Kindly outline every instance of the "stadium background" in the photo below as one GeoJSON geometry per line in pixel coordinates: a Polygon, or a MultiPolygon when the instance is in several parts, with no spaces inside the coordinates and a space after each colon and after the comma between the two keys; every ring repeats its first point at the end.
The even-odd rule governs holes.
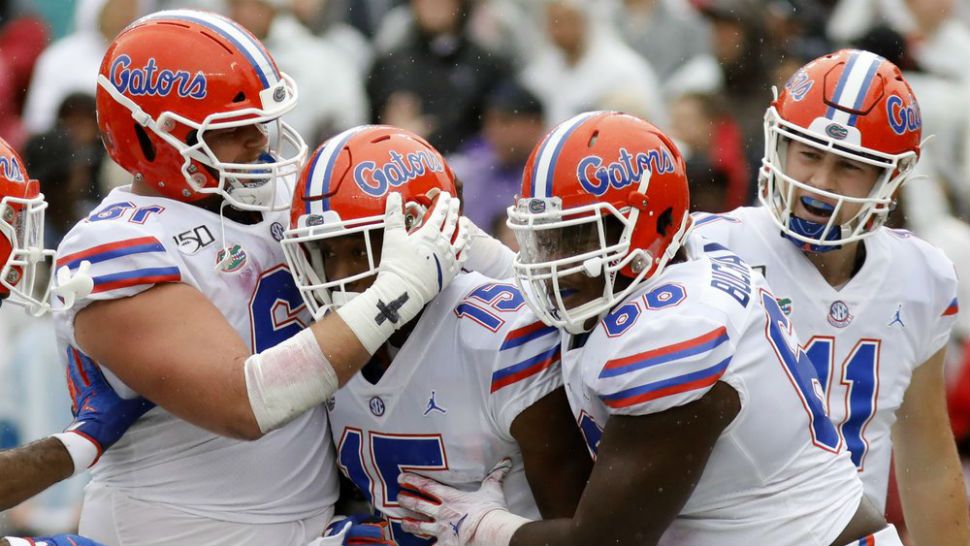
{"type": "MultiPolygon", "coordinates": [[[[616,109],[636,114],[661,126],[675,138],[687,160],[694,210],[717,212],[752,203],[763,149],[762,118],[774,85],[779,86],[804,62],[842,46],[865,47],[902,67],[921,104],[924,136],[936,135],[925,147],[917,176],[904,187],[893,221],[943,249],[958,267],[961,300],[970,301],[970,0],[0,0],[0,135],[20,151],[48,199],[47,244],[51,246],[113,186],[126,183],[126,175],[104,155],[98,137],[93,98],[98,68],[108,41],[137,15],[159,9],[190,7],[221,12],[238,20],[264,42],[282,69],[297,80],[302,104],[286,118],[313,147],[338,131],[361,123],[380,122],[405,127],[425,136],[445,154],[464,185],[467,212],[477,224],[514,246],[504,226],[504,208],[512,201],[526,156],[547,128],[585,109],[616,109]]],[[[70,408],[49,319],[28,319],[18,308],[0,309],[0,448],[12,447],[63,429],[70,419],[70,408]]],[[[45,534],[74,529],[84,478],[79,476],[0,516],[0,534],[45,534]]],[[[955,329],[948,360],[951,421],[970,475],[970,313],[964,313],[955,329]]],[[[900,506],[890,501],[890,518],[900,522],[900,506]]]]}

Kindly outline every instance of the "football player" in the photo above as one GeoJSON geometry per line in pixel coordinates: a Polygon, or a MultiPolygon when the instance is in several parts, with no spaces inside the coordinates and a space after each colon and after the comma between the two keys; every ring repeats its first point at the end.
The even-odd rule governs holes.
{"type": "Polygon", "coordinates": [[[416,474],[402,474],[401,485],[420,494],[401,494],[400,504],[431,519],[405,519],[404,529],[438,536],[438,545],[743,545],[753,544],[835,546],[850,544],[902,545],[895,531],[866,500],[847,451],[836,444],[837,432],[825,415],[815,372],[769,287],[744,261],[721,245],[690,235],[689,199],[683,159],[671,141],[653,125],[624,114],[591,111],[561,123],[536,147],[525,169],[521,198],[509,211],[509,222],[522,248],[513,268],[526,300],[546,324],[560,328],[563,373],[570,405],[597,460],[574,517],[532,522],[509,512],[498,484],[506,469],[499,466],[475,493],[457,491],[416,474]]]}
{"type": "Polygon", "coordinates": [[[880,510],[885,510],[890,462],[894,461],[907,527],[916,544],[963,545],[970,543],[970,528],[963,477],[946,410],[943,372],[945,349],[957,312],[957,280],[953,266],[943,253],[907,231],[884,228],[899,186],[909,178],[920,153],[921,123],[918,101],[896,65],[868,51],[844,50],[813,60],[795,74],[765,112],[766,147],[759,182],[760,207],[741,208],[724,215],[698,215],[695,222],[701,235],[729,247],[767,278],[786,316],[795,324],[824,391],[826,411],[839,432],[831,444],[849,450],[869,496],[880,510]]]}
{"type": "Polygon", "coordinates": [[[63,356],[70,362],[90,360],[101,365],[110,384],[124,396],[139,393],[159,405],[136,422],[94,470],[81,515],[80,533],[105,544],[303,544],[320,535],[329,520],[337,493],[337,478],[323,401],[356,372],[396,328],[411,319],[455,275],[465,236],[455,236],[459,202],[443,193],[431,209],[428,227],[407,234],[398,200],[388,199],[384,257],[376,282],[356,300],[313,325],[287,268],[280,248],[292,183],[306,154],[302,139],[279,119],[297,100],[296,87],[253,36],[226,17],[181,9],[148,15],[129,26],[109,44],[98,78],[97,105],[99,124],[108,155],[132,175],[132,183],[111,192],[100,205],[67,234],[57,252],[57,265],[71,269],[90,261],[94,290],[70,311],[54,313],[63,356]]]}
{"type": "MultiPolygon", "coordinates": [[[[477,273],[462,273],[376,353],[374,358],[327,402],[339,467],[390,525],[394,543],[404,546],[431,544],[428,539],[405,533],[399,525],[405,515],[398,502],[398,475],[407,468],[462,489],[475,489],[493,466],[507,456],[513,463],[503,487],[512,512],[530,518],[572,516],[592,465],[569,407],[561,379],[558,334],[528,311],[522,293],[512,284],[490,280],[477,273]]],[[[419,227],[435,192],[455,192],[455,177],[441,154],[423,139],[408,131],[386,126],[362,126],[333,137],[311,155],[297,186],[291,209],[291,226],[283,241],[284,251],[304,300],[318,321],[328,312],[350,305],[375,281],[382,258],[385,201],[390,191],[398,191],[405,203],[407,228],[419,227]]]]}

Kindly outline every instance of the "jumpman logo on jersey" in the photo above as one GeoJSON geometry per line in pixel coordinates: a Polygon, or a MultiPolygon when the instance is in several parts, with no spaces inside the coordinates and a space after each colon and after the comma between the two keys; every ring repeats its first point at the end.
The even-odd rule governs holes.
{"type": "Polygon", "coordinates": [[[426,410],[425,410],[423,415],[425,416],[429,415],[433,411],[437,411],[443,414],[447,414],[448,410],[438,405],[436,401],[436,391],[432,390],[430,397],[428,401],[426,410]]]}
{"type": "Polygon", "coordinates": [[[895,313],[892,321],[887,326],[891,326],[897,323],[902,327],[905,328],[905,325],[901,319],[901,304],[899,304],[895,313]]]}

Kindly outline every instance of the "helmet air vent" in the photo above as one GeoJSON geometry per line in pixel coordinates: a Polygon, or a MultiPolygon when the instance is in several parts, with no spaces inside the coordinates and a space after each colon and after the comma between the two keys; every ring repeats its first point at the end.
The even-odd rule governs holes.
{"type": "Polygon", "coordinates": [[[668,207],[665,211],[658,216],[657,223],[657,231],[661,236],[666,237],[667,231],[671,226],[673,222],[672,217],[673,211],[672,207],[668,207]]]}
{"type": "Polygon", "coordinates": [[[149,162],[154,161],[156,155],[156,151],[148,135],[142,126],[136,123],[133,125],[141,150],[145,157],[149,162]]]}

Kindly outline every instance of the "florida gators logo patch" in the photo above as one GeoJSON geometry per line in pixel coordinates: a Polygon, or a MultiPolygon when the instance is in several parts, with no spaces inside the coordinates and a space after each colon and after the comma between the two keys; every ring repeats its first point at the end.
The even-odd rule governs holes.
{"type": "Polygon", "coordinates": [[[240,270],[246,264],[247,258],[247,254],[240,245],[236,244],[228,248],[224,248],[218,251],[216,259],[217,267],[220,271],[227,273],[232,273],[240,270]]]}

